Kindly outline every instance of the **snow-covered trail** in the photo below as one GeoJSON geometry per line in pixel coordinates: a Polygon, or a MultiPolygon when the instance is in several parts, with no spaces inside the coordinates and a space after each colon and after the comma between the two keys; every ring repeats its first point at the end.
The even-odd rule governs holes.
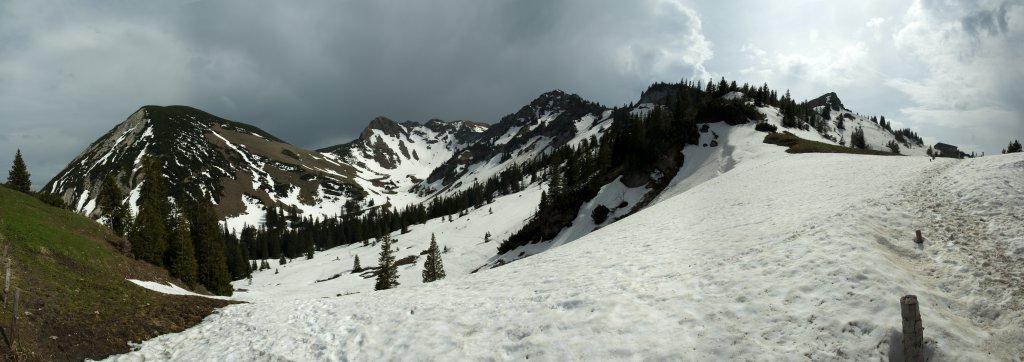
{"type": "Polygon", "coordinates": [[[735,168],[576,241],[514,263],[461,278],[379,292],[292,301],[266,301],[226,307],[195,328],[147,341],[136,351],[114,360],[503,360],[507,359],[574,360],[794,360],[884,360],[899,354],[900,327],[899,298],[907,293],[919,295],[930,356],[943,360],[1011,360],[1024,358],[1024,321],[1019,304],[1020,266],[1024,258],[1024,223],[1019,222],[1024,195],[1024,155],[988,157],[975,160],[929,160],[922,158],[815,154],[769,157],[738,163],[735,168]],[[912,241],[915,229],[922,229],[928,241],[920,247],[912,241]]]}
{"type": "Polygon", "coordinates": [[[873,226],[895,224],[908,230],[921,230],[926,241],[923,245],[912,247],[902,239],[886,245],[908,258],[912,267],[936,288],[955,297],[937,304],[961,315],[968,316],[970,322],[983,327],[989,332],[987,344],[1024,346],[1024,325],[1018,324],[1024,317],[1024,239],[1020,227],[1024,222],[1024,161],[1002,163],[996,170],[979,168],[980,162],[937,159],[938,167],[930,168],[896,191],[884,196],[880,203],[886,210],[866,221],[873,226]],[[965,178],[964,175],[975,175],[975,179],[965,178]],[[912,220],[909,224],[898,220],[912,220]]]}

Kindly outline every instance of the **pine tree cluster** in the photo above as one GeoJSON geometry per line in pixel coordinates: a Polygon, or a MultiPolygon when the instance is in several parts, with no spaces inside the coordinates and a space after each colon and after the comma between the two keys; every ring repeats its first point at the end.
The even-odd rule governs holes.
{"type": "MultiPolygon", "coordinates": [[[[171,274],[193,287],[201,285],[211,292],[220,295],[232,295],[230,281],[246,278],[251,272],[247,258],[241,254],[236,241],[233,246],[229,242],[231,234],[221,228],[210,200],[212,196],[193,186],[183,196],[174,198],[179,205],[171,204],[164,179],[162,163],[157,157],[146,157],[143,161],[143,178],[138,204],[138,213],[131,222],[126,233],[135,257],[153,264],[167,268],[171,274]]],[[[126,223],[131,217],[125,217],[127,206],[117,201],[124,196],[111,178],[110,185],[102,186],[101,207],[105,212],[112,229],[120,222],[126,223]]]]}
{"type": "Polygon", "coordinates": [[[1009,144],[1007,148],[1003,150],[1003,153],[1018,153],[1024,151],[1023,149],[1022,151],[1022,144],[1017,140],[1015,140],[1009,144]]]}
{"type": "Polygon", "coordinates": [[[887,144],[886,143],[886,147],[890,149],[892,153],[897,154],[901,153],[900,152],[900,148],[898,144],[895,140],[889,140],[887,144]]]}

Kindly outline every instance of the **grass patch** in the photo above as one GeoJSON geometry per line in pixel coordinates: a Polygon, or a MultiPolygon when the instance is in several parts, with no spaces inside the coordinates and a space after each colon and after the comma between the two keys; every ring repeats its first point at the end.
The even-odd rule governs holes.
{"type": "MultiPolygon", "coordinates": [[[[162,334],[180,331],[198,323],[215,309],[230,303],[206,298],[166,295],[150,291],[128,282],[126,278],[181,283],[170,277],[164,269],[123,256],[107,240],[118,240],[106,228],[78,214],[47,205],[28,195],[0,187],[0,243],[8,246],[13,263],[11,285],[21,289],[17,350],[11,351],[3,342],[0,353],[21,360],[66,360],[99,359],[110,355],[129,351],[128,342],[139,342],[162,334]]],[[[9,331],[11,306],[4,306],[0,315],[0,326],[9,331]]]]}
{"type": "Polygon", "coordinates": [[[773,144],[789,148],[785,152],[794,154],[803,153],[839,153],[869,155],[892,156],[897,155],[890,152],[884,151],[846,147],[837,145],[808,140],[800,138],[793,134],[788,132],[781,133],[771,133],[766,136],[763,142],[769,144],[773,144]]]}

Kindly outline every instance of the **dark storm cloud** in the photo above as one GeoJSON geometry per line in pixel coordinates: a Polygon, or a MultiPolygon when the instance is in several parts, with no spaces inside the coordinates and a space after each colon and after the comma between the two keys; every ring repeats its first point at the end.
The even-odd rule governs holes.
{"type": "Polygon", "coordinates": [[[80,2],[13,1],[0,4],[0,127],[11,138],[0,146],[5,155],[24,147],[37,188],[89,143],[143,104],[188,104],[234,120],[255,124],[294,144],[310,148],[350,141],[373,116],[384,115],[400,120],[469,119],[494,122],[549,89],[563,89],[600,102],[615,104],[633,101],[649,82],[706,75],[702,63],[711,57],[710,43],[703,38],[700,21],[695,12],[675,1],[596,2],[583,0],[486,2],[461,0],[453,1],[341,1],[301,2],[249,1],[139,2],[130,1],[80,2]],[[56,145],[42,146],[31,137],[53,140],[56,145]]]}
{"type": "Polygon", "coordinates": [[[179,2],[0,0],[0,162],[7,163],[16,148],[22,148],[38,188],[90,143],[144,104],[185,104],[260,127],[300,147],[315,148],[351,141],[373,116],[384,115],[398,120],[467,119],[494,122],[546,91],[559,88],[611,106],[632,101],[652,82],[715,76],[790,90],[797,99],[808,99],[835,90],[849,107],[866,114],[882,115],[925,136],[993,152],[1006,144],[1007,134],[1024,135],[1024,69],[1018,65],[1024,53],[1024,6],[1019,2],[921,0],[912,2],[847,2],[800,0],[792,3],[733,1],[698,2],[683,0],[596,1],[580,0],[520,1],[243,1],[227,0],[179,2]]]}

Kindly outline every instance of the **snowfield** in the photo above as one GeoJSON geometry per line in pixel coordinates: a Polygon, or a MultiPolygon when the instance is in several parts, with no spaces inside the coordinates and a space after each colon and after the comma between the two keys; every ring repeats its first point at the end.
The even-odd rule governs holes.
{"type": "MultiPolygon", "coordinates": [[[[449,279],[429,284],[419,283],[423,260],[399,268],[401,287],[387,291],[373,292],[373,281],[351,273],[352,257],[359,254],[362,266],[376,266],[379,248],[350,245],[316,254],[314,260],[299,260],[255,274],[252,283],[236,281],[236,298],[250,303],[225,307],[194,328],[143,342],[133,353],[109,358],[118,361],[161,360],[530,360],[887,360],[902,354],[899,298],[909,293],[919,296],[928,356],[934,360],[1024,360],[1024,153],[964,160],[824,154],[788,155],[780,147],[762,144],[752,125],[733,127],[713,125],[720,147],[686,147],[686,165],[652,207],[534,256],[471,274],[476,267],[493,259],[494,247],[534,211],[541,188],[536,185],[519,194],[505,196],[452,222],[434,219],[404,235],[396,233],[397,259],[424,250],[432,232],[453,251],[443,255],[449,279]],[[927,240],[919,246],[912,241],[919,228],[927,240]],[[483,243],[484,231],[492,231],[494,242],[483,243]],[[314,282],[341,273],[330,281],[314,282]]],[[[608,195],[630,192],[619,188],[608,195]]]]}

